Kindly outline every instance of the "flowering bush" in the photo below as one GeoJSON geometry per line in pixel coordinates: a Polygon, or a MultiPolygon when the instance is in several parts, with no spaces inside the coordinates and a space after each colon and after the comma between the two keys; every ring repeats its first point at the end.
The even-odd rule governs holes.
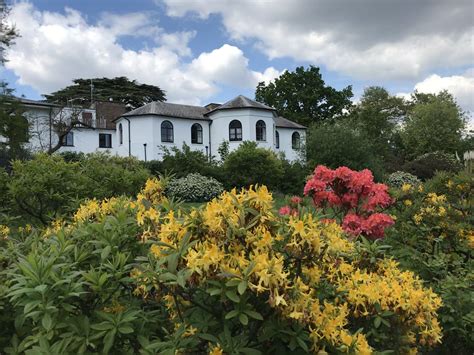
{"type": "Polygon", "coordinates": [[[437,171],[443,171],[455,173],[460,171],[463,167],[461,162],[452,154],[441,152],[432,152],[421,155],[414,160],[405,164],[402,170],[409,172],[413,174],[424,181],[433,177],[437,171]]]}
{"type": "Polygon", "coordinates": [[[393,224],[393,219],[388,215],[376,211],[386,208],[394,202],[388,193],[388,186],[374,182],[372,173],[366,169],[359,172],[350,169],[346,167],[341,167],[333,170],[321,165],[316,167],[314,173],[308,180],[304,189],[304,194],[311,196],[316,207],[323,208],[330,208],[342,217],[342,226],[345,231],[353,236],[364,235],[371,239],[383,238],[385,228],[393,224]]]}
{"type": "Polygon", "coordinates": [[[168,184],[166,190],[166,194],[184,201],[193,202],[198,202],[209,201],[213,198],[221,194],[223,190],[223,186],[220,182],[213,178],[200,175],[201,174],[194,173],[188,175],[185,177],[177,179],[172,179],[168,184]]]}
{"type": "Polygon", "coordinates": [[[472,213],[474,184],[471,174],[451,174],[443,173],[421,185],[416,186],[404,184],[397,194],[397,203],[391,210],[398,220],[384,241],[392,247],[388,251],[401,263],[402,267],[415,271],[443,300],[443,306],[440,310],[440,320],[445,332],[442,352],[447,353],[467,354],[474,352],[474,299],[472,289],[474,282],[474,218],[472,213]]]}
{"type": "Polygon", "coordinates": [[[283,219],[274,215],[272,196],[265,188],[226,192],[203,207],[189,212],[173,210],[159,181],[150,180],[134,202],[124,198],[89,202],[78,209],[71,223],[57,222],[39,236],[32,235],[26,241],[9,239],[11,254],[7,272],[0,274],[8,278],[7,315],[14,318],[1,327],[10,334],[11,345],[1,344],[8,352],[63,353],[203,353],[317,352],[369,354],[374,350],[389,350],[405,353],[438,343],[442,335],[436,315],[441,300],[411,272],[401,270],[395,261],[378,257],[368,262],[364,245],[346,239],[336,223],[322,223],[307,213],[283,219]]]}
{"type": "Polygon", "coordinates": [[[414,186],[419,185],[421,181],[414,175],[403,171],[397,171],[393,173],[388,176],[387,180],[387,184],[392,187],[396,188],[400,188],[405,184],[409,184],[414,186]]]}

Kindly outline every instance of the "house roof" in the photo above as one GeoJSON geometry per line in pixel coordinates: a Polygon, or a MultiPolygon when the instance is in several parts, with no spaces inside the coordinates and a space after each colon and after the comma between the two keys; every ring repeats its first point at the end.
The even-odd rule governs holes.
{"type": "Polygon", "coordinates": [[[279,116],[280,117],[274,117],[274,119],[276,127],[281,128],[285,128],[302,129],[306,129],[308,128],[295,122],[279,116]]]}
{"type": "Polygon", "coordinates": [[[53,107],[58,106],[58,105],[44,101],[33,100],[20,97],[16,97],[16,98],[21,104],[31,106],[38,106],[53,107]]]}
{"type": "Polygon", "coordinates": [[[260,109],[264,110],[275,111],[275,109],[271,107],[256,101],[248,98],[242,95],[240,95],[235,98],[211,110],[207,114],[220,110],[232,109],[241,108],[249,108],[260,109]]]}
{"type": "Polygon", "coordinates": [[[204,116],[208,109],[204,107],[187,105],[175,104],[164,102],[154,101],[143,106],[128,112],[122,115],[121,117],[133,116],[148,115],[157,115],[174,117],[191,119],[210,120],[204,116]]]}

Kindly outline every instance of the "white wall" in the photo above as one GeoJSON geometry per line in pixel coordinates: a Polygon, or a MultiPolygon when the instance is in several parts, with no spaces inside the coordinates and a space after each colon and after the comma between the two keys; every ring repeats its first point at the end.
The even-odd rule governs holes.
{"type": "Polygon", "coordinates": [[[282,152],[288,160],[292,161],[299,160],[305,157],[301,157],[301,150],[296,150],[292,148],[292,136],[294,132],[298,132],[300,135],[300,146],[303,150],[305,144],[306,134],[306,130],[302,129],[284,128],[278,127],[275,129],[279,132],[279,136],[280,142],[279,149],[275,149],[276,152],[282,152]]]}
{"type": "MultiPolygon", "coordinates": [[[[209,146],[209,121],[167,117],[163,116],[148,115],[129,117],[131,133],[131,155],[143,160],[145,159],[144,146],[146,142],[147,160],[161,160],[164,153],[163,147],[171,148],[176,147],[181,148],[184,142],[193,150],[198,150],[206,154],[206,146],[209,146]],[[165,142],[161,142],[161,123],[166,120],[170,121],[173,125],[174,143],[165,142]],[[202,125],[203,135],[203,144],[191,144],[191,126],[195,123],[202,125]]],[[[117,141],[119,138],[119,125],[121,122],[123,129],[123,145],[118,144],[116,151],[119,156],[128,156],[128,123],[125,118],[121,118],[116,123],[116,129],[117,141]]]]}
{"type": "Polygon", "coordinates": [[[117,144],[116,134],[114,130],[99,129],[81,128],[75,128],[72,130],[73,134],[73,146],[62,146],[59,150],[59,152],[81,152],[85,153],[102,152],[109,152],[114,155],[117,144]],[[99,133],[109,134],[113,135],[112,136],[112,148],[99,148],[99,133]]]}
{"type": "Polygon", "coordinates": [[[211,131],[211,136],[212,142],[211,153],[219,159],[218,148],[223,141],[229,141],[229,151],[237,149],[241,142],[247,140],[256,141],[256,125],[257,121],[262,120],[266,123],[266,141],[261,141],[257,142],[258,146],[269,149],[274,149],[274,126],[273,115],[271,111],[258,110],[254,109],[229,109],[227,110],[219,110],[209,116],[212,120],[211,131]],[[230,141],[229,140],[229,125],[232,120],[239,120],[242,125],[242,141],[230,141]]]}

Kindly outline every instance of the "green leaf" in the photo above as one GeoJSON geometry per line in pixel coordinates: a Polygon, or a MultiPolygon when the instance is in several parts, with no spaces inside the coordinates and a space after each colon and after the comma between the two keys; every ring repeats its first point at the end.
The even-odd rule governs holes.
{"type": "Polygon", "coordinates": [[[134,332],[133,328],[129,326],[120,326],[118,329],[118,331],[122,334],[129,334],[134,332]]]}
{"type": "Polygon", "coordinates": [[[231,319],[237,316],[238,314],[239,316],[239,311],[237,310],[233,310],[229,312],[228,312],[225,317],[225,319],[231,319]]]}
{"type": "Polygon", "coordinates": [[[248,316],[257,320],[259,320],[263,321],[263,316],[259,313],[255,311],[250,310],[246,310],[244,313],[248,315],[248,316]]]}
{"type": "Polygon", "coordinates": [[[113,329],[113,330],[107,333],[104,338],[104,347],[103,352],[107,354],[109,352],[113,345],[115,338],[115,329],[113,329]]]}
{"type": "Polygon", "coordinates": [[[247,325],[248,323],[248,319],[247,315],[243,314],[242,312],[239,316],[239,320],[243,325],[247,325]]]}
{"type": "Polygon", "coordinates": [[[49,313],[45,313],[45,314],[42,319],[42,325],[48,332],[51,329],[52,325],[52,319],[49,313]]]}
{"type": "Polygon", "coordinates": [[[112,323],[108,322],[104,322],[100,323],[91,325],[91,327],[92,329],[101,331],[113,329],[114,327],[114,325],[112,323]]]}
{"type": "Polygon", "coordinates": [[[208,292],[211,296],[218,295],[222,293],[222,290],[217,288],[211,288],[213,289],[209,289],[208,292]]]}
{"type": "Polygon", "coordinates": [[[101,260],[105,260],[107,258],[111,251],[111,247],[112,246],[108,245],[102,250],[101,255],[101,260]]]}
{"type": "Polygon", "coordinates": [[[382,319],[380,317],[376,317],[374,320],[374,324],[375,328],[379,328],[381,324],[382,319]]]}
{"type": "Polygon", "coordinates": [[[241,302],[240,301],[240,299],[238,295],[232,290],[228,290],[230,291],[226,291],[226,293],[225,293],[227,297],[228,298],[234,302],[237,303],[241,302]]]}
{"type": "Polygon", "coordinates": [[[247,281],[243,280],[238,284],[238,288],[237,288],[240,295],[243,295],[245,293],[247,286],[247,281]]]}

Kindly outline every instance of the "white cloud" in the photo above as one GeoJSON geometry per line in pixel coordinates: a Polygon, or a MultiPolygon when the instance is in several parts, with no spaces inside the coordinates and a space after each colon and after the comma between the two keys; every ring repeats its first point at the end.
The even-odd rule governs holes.
{"type": "Polygon", "coordinates": [[[248,65],[248,60],[240,49],[226,44],[208,53],[203,53],[189,62],[183,61],[192,54],[188,44],[195,34],[194,32],[167,33],[152,21],[149,14],[139,13],[120,15],[104,13],[96,25],[89,24],[81,13],[67,7],[64,14],[37,10],[31,3],[20,2],[13,6],[10,19],[17,27],[21,35],[8,53],[9,62],[5,65],[18,76],[20,84],[29,85],[41,93],[47,93],[68,86],[74,78],[127,76],[140,82],[159,86],[167,92],[167,97],[170,102],[181,102],[191,104],[198,104],[219,91],[219,86],[223,84],[245,88],[253,88],[260,79],[272,79],[279,74],[275,68],[269,68],[262,72],[252,71],[248,65]],[[133,36],[149,36],[156,42],[156,47],[137,50],[125,49],[119,42],[119,38],[124,35],[133,36]]]}
{"type": "MultiPolygon", "coordinates": [[[[436,94],[444,90],[446,90],[454,96],[457,102],[463,110],[470,112],[471,116],[474,111],[474,68],[471,68],[461,75],[443,76],[433,74],[427,77],[423,80],[414,85],[413,91],[417,91],[423,93],[431,93],[436,94]]],[[[409,93],[399,93],[396,95],[410,100],[411,94],[409,93]]]]}
{"type": "Polygon", "coordinates": [[[307,61],[317,65],[323,64],[330,69],[363,79],[418,79],[435,69],[470,64],[474,55],[472,14],[474,6],[470,0],[446,1],[419,1],[405,0],[391,1],[369,0],[354,1],[332,0],[282,0],[278,1],[234,0],[165,0],[169,16],[182,16],[193,14],[205,19],[211,14],[220,14],[224,25],[230,36],[237,40],[255,40],[257,47],[271,58],[286,57],[307,61]]]}

